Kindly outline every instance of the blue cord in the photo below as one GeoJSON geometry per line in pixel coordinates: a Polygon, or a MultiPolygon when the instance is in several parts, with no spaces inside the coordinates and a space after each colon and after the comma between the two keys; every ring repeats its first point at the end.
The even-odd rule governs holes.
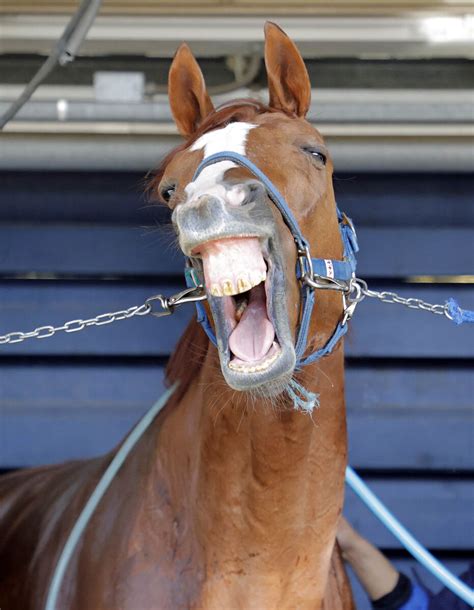
{"type": "Polygon", "coordinates": [[[447,308],[449,315],[454,323],[460,325],[464,323],[474,323],[474,310],[466,310],[462,309],[454,298],[450,298],[446,303],[447,308]]]}
{"type": "Polygon", "coordinates": [[[308,390],[293,378],[290,382],[286,390],[293,403],[295,409],[308,413],[312,413],[313,409],[319,407],[319,395],[308,390]]]}
{"type": "Polygon", "coordinates": [[[131,451],[158,414],[166,404],[178,385],[177,383],[170,387],[141,419],[126,439],[106,469],[75,523],[64,546],[54,572],[49,588],[45,610],[56,610],[57,601],[63,579],[70,560],[85,529],[99,503],[131,451]]]}
{"type": "Polygon", "coordinates": [[[373,513],[401,543],[415,559],[421,563],[426,569],[449,589],[471,607],[474,606],[474,591],[448,570],[424,547],[420,544],[375,495],[349,465],[346,470],[346,482],[373,513]]]}

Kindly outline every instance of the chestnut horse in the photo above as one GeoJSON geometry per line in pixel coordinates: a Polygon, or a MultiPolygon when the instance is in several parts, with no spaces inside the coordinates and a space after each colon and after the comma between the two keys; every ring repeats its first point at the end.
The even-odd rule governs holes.
{"type": "MultiPolygon", "coordinates": [[[[244,168],[226,160],[208,167],[193,181],[194,172],[204,157],[223,150],[235,151],[251,159],[281,191],[316,255],[341,260],[343,252],[332,184],[332,164],[321,135],[304,118],[309,108],[311,87],[305,65],[293,42],[273,23],[265,27],[265,59],[270,96],[268,106],[250,100],[236,101],[214,110],[199,67],[187,46],[180,46],[170,69],[169,89],[172,112],[185,143],[167,157],[151,186],[173,211],[173,220],[183,253],[194,258],[203,273],[208,300],[205,306],[217,337],[218,350],[210,342],[196,321],[190,323],[167,367],[167,382],[181,381],[177,391],[135,447],[96,510],[69,565],[62,584],[58,608],[70,610],[263,609],[347,610],[355,607],[334,535],[342,508],[346,457],[343,350],[341,340],[329,355],[297,372],[294,345],[300,312],[300,286],[295,274],[296,252],[293,236],[261,183],[244,168]],[[319,394],[320,408],[312,414],[295,409],[286,390],[295,373],[306,389],[319,394]]],[[[0,486],[0,606],[2,610],[42,610],[52,574],[66,537],[88,497],[116,451],[102,458],[13,473],[2,478],[0,486]]],[[[308,334],[307,353],[324,345],[341,319],[343,305],[340,293],[320,290],[308,334]]]]}

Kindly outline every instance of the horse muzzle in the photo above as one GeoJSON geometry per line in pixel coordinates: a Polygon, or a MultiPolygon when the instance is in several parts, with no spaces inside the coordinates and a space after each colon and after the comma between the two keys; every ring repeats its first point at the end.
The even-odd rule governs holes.
{"type": "Polygon", "coordinates": [[[223,190],[228,196],[224,198],[216,194],[206,194],[176,207],[173,217],[183,252],[190,258],[206,289],[213,320],[222,370],[228,386],[240,391],[258,390],[259,395],[272,396],[283,391],[291,378],[296,361],[286,302],[287,286],[276,223],[264,189],[254,180],[250,185],[232,185],[223,190]]]}

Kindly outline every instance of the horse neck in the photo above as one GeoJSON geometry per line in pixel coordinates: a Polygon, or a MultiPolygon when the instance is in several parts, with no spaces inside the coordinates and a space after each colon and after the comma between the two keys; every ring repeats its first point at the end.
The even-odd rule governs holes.
{"type": "MultiPolygon", "coordinates": [[[[216,350],[208,345],[202,365],[186,383],[176,404],[169,410],[161,432],[160,469],[168,481],[171,496],[193,546],[197,549],[208,580],[223,574],[232,575],[244,574],[260,583],[265,582],[265,596],[276,587],[281,593],[282,587],[291,595],[307,594],[310,599],[322,598],[334,542],[337,519],[342,507],[344,470],[346,459],[346,445],[343,388],[343,354],[341,345],[329,356],[305,369],[299,378],[305,387],[319,394],[320,406],[312,415],[296,411],[285,396],[273,401],[247,399],[226,386],[220,370],[216,350]],[[298,584],[295,592],[290,583],[298,584]]],[[[183,361],[182,373],[189,375],[189,353],[187,361],[183,361]]],[[[332,298],[323,296],[321,306],[324,311],[324,301],[332,298]]],[[[274,603],[265,598],[265,603],[274,603]]]]}

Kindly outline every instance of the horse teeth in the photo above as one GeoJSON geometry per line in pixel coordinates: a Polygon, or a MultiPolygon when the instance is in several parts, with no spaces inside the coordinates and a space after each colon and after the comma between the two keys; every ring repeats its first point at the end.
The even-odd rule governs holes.
{"type": "Polygon", "coordinates": [[[260,372],[268,369],[271,364],[279,357],[281,352],[279,351],[272,356],[263,362],[257,365],[248,367],[241,365],[234,364],[231,360],[228,366],[232,369],[239,372],[245,373],[249,373],[260,372]]]}
{"type": "Polygon", "coordinates": [[[212,283],[209,290],[211,295],[214,297],[231,296],[246,292],[266,280],[266,272],[253,270],[248,273],[242,273],[237,276],[236,280],[228,278],[220,280],[219,282],[212,283]]]}
{"type": "Polygon", "coordinates": [[[245,299],[244,301],[240,302],[235,312],[235,318],[237,322],[239,322],[244,312],[247,307],[248,303],[245,299]]]}
{"type": "Polygon", "coordinates": [[[235,293],[235,289],[232,281],[230,280],[224,280],[222,283],[222,288],[223,294],[227,296],[231,296],[235,293]]]}
{"type": "Polygon", "coordinates": [[[222,292],[219,285],[217,284],[213,284],[211,287],[210,292],[212,296],[216,297],[220,297],[222,296],[222,292]]]}
{"type": "Polygon", "coordinates": [[[237,289],[238,293],[246,292],[246,291],[250,290],[252,286],[248,280],[245,276],[240,276],[237,281],[237,289]]]}
{"type": "Polygon", "coordinates": [[[251,272],[251,281],[252,287],[257,285],[266,280],[266,272],[263,272],[255,270],[251,272]]]}

